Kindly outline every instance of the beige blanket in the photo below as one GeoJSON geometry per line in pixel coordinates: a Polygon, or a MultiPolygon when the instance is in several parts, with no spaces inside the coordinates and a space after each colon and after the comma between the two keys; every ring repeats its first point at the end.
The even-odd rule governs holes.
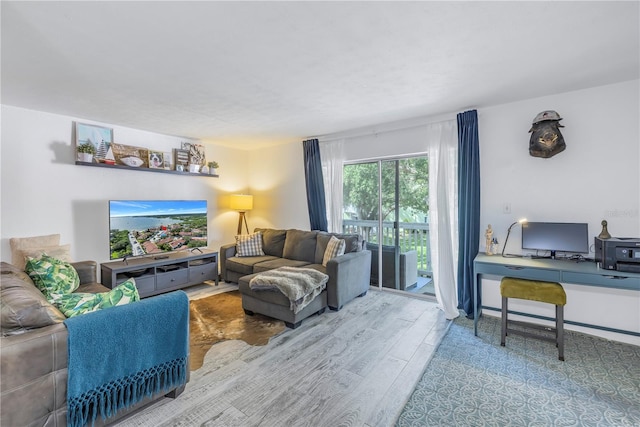
{"type": "Polygon", "coordinates": [[[290,309],[296,314],[309,304],[311,301],[325,289],[328,279],[328,275],[314,269],[308,268],[286,267],[281,267],[276,269],[259,273],[250,280],[249,287],[253,290],[278,290],[284,294],[290,301],[290,309]]]}

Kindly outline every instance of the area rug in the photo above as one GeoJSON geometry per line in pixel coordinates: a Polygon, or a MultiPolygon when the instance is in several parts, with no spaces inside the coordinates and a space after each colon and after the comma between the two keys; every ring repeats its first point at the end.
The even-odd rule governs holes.
{"type": "Polygon", "coordinates": [[[284,322],[258,314],[251,316],[246,315],[242,309],[240,292],[234,290],[195,300],[190,301],[190,370],[194,371],[201,367],[206,353],[215,343],[225,340],[241,340],[251,345],[266,345],[270,338],[282,332],[286,329],[284,322]]]}
{"type": "Polygon", "coordinates": [[[452,425],[461,426],[640,426],[640,347],[565,330],[565,362],[559,361],[556,347],[551,343],[514,335],[507,338],[506,347],[500,347],[500,319],[485,316],[480,321],[478,338],[473,333],[473,321],[462,317],[455,320],[436,352],[397,421],[396,426],[452,425]]]}

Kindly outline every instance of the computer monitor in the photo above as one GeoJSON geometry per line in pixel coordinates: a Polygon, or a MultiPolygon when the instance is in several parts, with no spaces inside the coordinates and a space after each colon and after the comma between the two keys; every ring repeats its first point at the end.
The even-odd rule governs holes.
{"type": "Polygon", "coordinates": [[[549,251],[552,259],[556,259],[556,252],[565,252],[575,254],[589,253],[588,223],[562,223],[540,222],[527,222],[522,225],[522,249],[541,251],[549,251]]]}

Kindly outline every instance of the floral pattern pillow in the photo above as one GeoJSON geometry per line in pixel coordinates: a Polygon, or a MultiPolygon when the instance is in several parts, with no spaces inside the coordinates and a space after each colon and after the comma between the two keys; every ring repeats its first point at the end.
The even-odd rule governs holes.
{"type": "Polygon", "coordinates": [[[30,276],[34,283],[47,299],[51,300],[56,296],[73,293],[79,286],[80,282],[78,274],[74,267],[68,262],[57,259],[44,254],[39,259],[31,258],[27,261],[25,269],[26,273],[30,276]]]}
{"type": "Polygon", "coordinates": [[[135,280],[131,278],[111,290],[112,291],[101,293],[74,293],[55,296],[52,302],[67,318],[120,305],[123,305],[140,300],[139,294],[135,284],[135,280]]]}

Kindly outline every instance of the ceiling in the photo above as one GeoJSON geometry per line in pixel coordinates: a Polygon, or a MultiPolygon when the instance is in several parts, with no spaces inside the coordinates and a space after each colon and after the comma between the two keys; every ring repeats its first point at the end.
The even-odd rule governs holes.
{"type": "Polygon", "coordinates": [[[78,118],[249,149],[398,120],[456,112],[640,78],[639,1],[495,2],[428,1],[416,2],[262,2],[173,1],[109,2],[1,2],[1,86],[2,104],[72,116],[78,118]]]}

